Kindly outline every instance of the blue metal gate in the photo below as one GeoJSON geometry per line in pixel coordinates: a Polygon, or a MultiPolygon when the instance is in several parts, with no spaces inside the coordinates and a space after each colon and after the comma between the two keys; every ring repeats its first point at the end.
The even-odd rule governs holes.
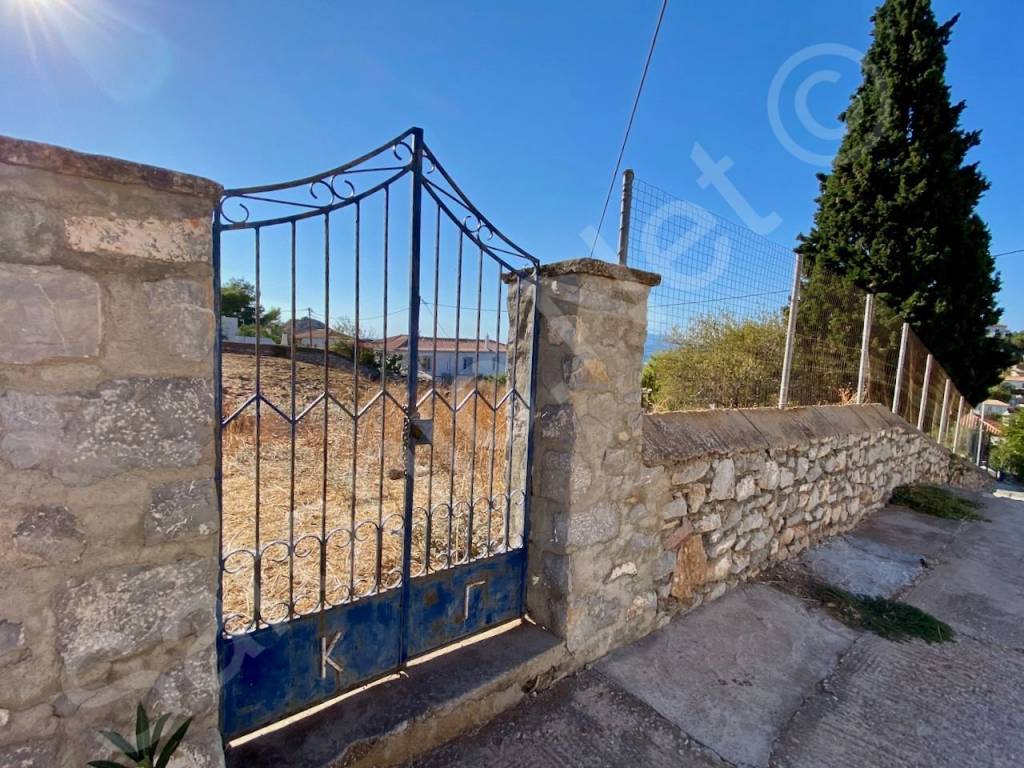
{"type": "Polygon", "coordinates": [[[223,733],[230,738],[248,732],[402,668],[408,660],[523,614],[529,511],[530,442],[536,333],[536,260],[504,237],[468,200],[413,128],[368,154],[331,171],[291,182],[225,191],[213,223],[218,315],[219,478],[222,542],[220,665],[223,733]]]}

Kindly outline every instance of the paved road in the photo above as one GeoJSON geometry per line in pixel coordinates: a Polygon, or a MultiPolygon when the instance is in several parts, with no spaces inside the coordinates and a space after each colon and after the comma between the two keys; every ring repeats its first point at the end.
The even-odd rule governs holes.
{"type": "Polygon", "coordinates": [[[919,641],[900,644],[841,626],[816,605],[768,585],[749,583],[528,701],[487,726],[410,763],[409,768],[468,768],[472,766],[548,767],[739,766],[745,768],[981,767],[1024,765],[1024,498],[1010,492],[984,496],[986,522],[952,523],[891,506],[848,535],[805,555],[800,564],[820,577],[855,590],[895,596],[932,613],[954,626],[958,642],[933,646],[919,641]]]}

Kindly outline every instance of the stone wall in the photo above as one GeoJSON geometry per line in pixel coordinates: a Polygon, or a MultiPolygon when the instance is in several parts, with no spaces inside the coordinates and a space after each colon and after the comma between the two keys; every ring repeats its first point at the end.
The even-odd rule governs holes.
{"type": "Polygon", "coordinates": [[[642,414],[640,388],[648,290],[658,276],[586,259],[545,265],[539,275],[540,312],[528,601],[530,617],[562,638],[577,664],[646,634],[681,611],[692,608],[821,539],[849,529],[866,514],[884,505],[897,485],[928,480],[978,488],[990,482],[987,476],[880,406],[861,406],[642,414]]]}
{"type": "Polygon", "coordinates": [[[0,488],[0,586],[0,766],[79,768],[110,753],[97,736],[98,728],[129,729],[139,700],[156,712],[196,716],[177,766],[213,766],[223,764],[216,717],[218,688],[215,659],[218,520],[214,478],[213,306],[210,217],[220,187],[200,178],[0,137],[0,488]]]}
{"type": "Polygon", "coordinates": [[[986,487],[991,479],[882,406],[852,406],[669,413],[646,416],[644,423],[644,459],[649,465],[664,468],[669,480],[657,503],[662,533],[663,567],[657,586],[660,618],[720,596],[725,590],[823,539],[852,528],[863,516],[887,504],[895,486],[920,482],[948,483],[973,488],[986,487]]]}

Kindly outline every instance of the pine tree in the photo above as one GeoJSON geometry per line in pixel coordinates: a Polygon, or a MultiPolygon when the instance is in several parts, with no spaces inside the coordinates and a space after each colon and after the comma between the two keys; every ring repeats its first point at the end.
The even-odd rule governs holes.
{"type": "Polygon", "coordinates": [[[862,62],[863,80],[840,119],[848,126],[830,174],[819,174],[820,194],[812,231],[800,237],[799,249],[810,269],[817,265],[848,277],[903,314],[969,400],[978,402],[1008,363],[1005,345],[987,336],[987,327],[997,322],[1001,313],[994,303],[1000,284],[989,249],[989,230],[974,209],[989,185],[975,163],[966,161],[967,152],[980,143],[980,132],[960,128],[965,102],[952,103],[945,78],[946,48],[958,16],[938,25],[929,0],[887,0],[875,10],[872,43],[862,62]]]}

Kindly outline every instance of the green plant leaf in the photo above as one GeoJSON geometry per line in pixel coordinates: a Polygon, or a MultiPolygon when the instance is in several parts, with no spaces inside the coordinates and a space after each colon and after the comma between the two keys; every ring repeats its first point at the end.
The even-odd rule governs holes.
{"type": "Polygon", "coordinates": [[[109,741],[128,758],[136,763],[144,756],[139,752],[122,736],[116,732],[112,731],[100,731],[101,735],[109,741]]]}
{"type": "Polygon", "coordinates": [[[169,738],[161,753],[159,758],[154,768],[166,768],[171,758],[183,739],[193,719],[189,717],[169,738]]]}
{"type": "Polygon", "coordinates": [[[150,742],[150,727],[147,714],[141,702],[137,705],[136,724],[136,734],[137,750],[140,755],[147,755],[150,742]]]}
{"type": "Polygon", "coordinates": [[[151,761],[157,751],[164,727],[170,716],[168,713],[160,716],[152,726],[150,743],[148,748],[147,755],[151,761]]]}
{"type": "Polygon", "coordinates": [[[93,768],[130,768],[120,763],[107,760],[96,760],[94,761],[90,761],[87,765],[93,768]]]}

